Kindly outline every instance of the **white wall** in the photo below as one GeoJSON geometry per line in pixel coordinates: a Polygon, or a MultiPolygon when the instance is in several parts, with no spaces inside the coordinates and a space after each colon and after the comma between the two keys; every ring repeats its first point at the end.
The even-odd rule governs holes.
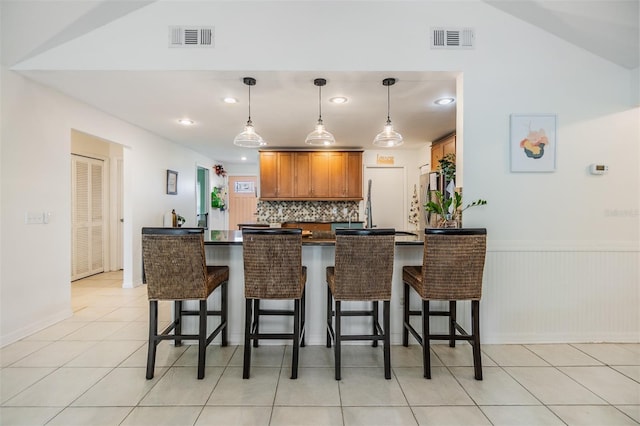
{"type": "MultiPolygon", "coordinates": [[[[464,145],[464,193],[466,199],[487,198],[489,205],[465,213],[465,226],[483,226],[488,228],[490,253],[487,264],[485,325],[495,341],[511,341],[523,336],[538,341],[589,339],[640,340],[639,296],[639,109],[628,92],[637,85],[637,72],[626,70],[479,1],[379,2],[174,2],[157,2],[82,37],[20,64],[24,69],[201,69],[214,70],[459,71],[464,82],[464,103],[457,106],[465,119],[458,131],[464,145]],[[553,173],[509,173],[509,115],[513,113],[555,113],[558,118],[557,170],[553,173]],[[203,21],[216,25],[216,49],[166,49],[167,25],[203,21]],[[429,27],[442,25],[468,26],[476,28],[477,46],[473,51],[429,50],[429,27]],[[608,175],[594,177],[586,172],[589,164],[600,161],[610,166],[608,175]],[[584,273],[593,263],[593,255],[605,260],[586,287],[584,273]],[[332,22],[332,31],[325,31],[326,22],[332,22]],[[620,298],[610,297],[612,288],[620,298]]],[[[68,252],[68,216],[61,212],[67,209],[69,194],[62,189],[68,180],[68,130],[71,126],[133,147],[124,154],[135,166],[124,178],[133,186],[130,209],[145,209],[134,216],[133,229],[160,219],[157,213],[172,207],[185,212],[193,205],[163,195],[163,172],[170,167],[180,171],[180,193],[193,177],[193,159],[175,162],[171,158],[185,151],[154,137],[64,99],[59,112],[60,97],[3,73],[3,91],[11,90],[3,112],[3,121],[2,196],[2,241],[12,241],[11,252],[2,251],[3,293],[7,277],[12,282],[8,296],[16,302],[29,300],[23,288],[53,281],[43,292],[39,305],[23,314],[9,307],[10,327],[44,318],[68,308],[68,262],[58,252],[68,252]],[[19,221],[25,208],[52,209],[60,226],[10,228],[19,221]],[[26,267],[34,259],[43,265],[48,277],[26,267]],[[53,191],[43,191],[43,181],[55,186],[53,191]],[[35,165],[28,177],[25,165],[35,165]],[[4,133],[10,134],[12,141],[5,143],[4,133]]],[[[131,259],[139,259],[139,244],[130,241],[131,259]]]]}
{"type": "Polygon", "coordinates": [[[70,187],[71,130],[75,129],[119,143],[125,146],[125,236],[125,268],[127,272],[125,287],[140,284],[141,265],[140,256],[140,229],[144,226],[162,226],[162,214],[173,209],[189,218],[195,218],[195,162],[213,164],[211,160],[184,148],[27,80],[12,71],[2,70],[2,132],[1,185],[2,245],[0,345],[11,342],[70,315],[70,187]],[[44,211],[52,213],[49,224],[25,225],[24,216],[26,211],[44,211]],[[165,195],[165,169],[179,171],[178,195],[165,195]]]}

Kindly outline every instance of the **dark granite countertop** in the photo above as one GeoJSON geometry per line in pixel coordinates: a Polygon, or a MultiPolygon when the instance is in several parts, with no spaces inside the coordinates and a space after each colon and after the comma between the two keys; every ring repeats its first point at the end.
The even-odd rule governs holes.
{"type": "MultiPolygon", "coordinates": [[[[242,231],[236,230],[205,230],[205,245],[242,245],[242,231]]],[[[396,245],[423,245],[424,241],[424,231],[398,231],[395,240],[396,245]]],[[[311,236],[303,238],[303,246],[330,246],[335,244],[335,240],[327,238],[314,238],[311,236]]]]}

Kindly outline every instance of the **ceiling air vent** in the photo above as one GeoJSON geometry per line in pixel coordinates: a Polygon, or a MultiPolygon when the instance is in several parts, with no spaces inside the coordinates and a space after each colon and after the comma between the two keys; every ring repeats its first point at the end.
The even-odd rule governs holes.
{"type": "Polygon", "coordinates": [[[446,28],[441,27],[437,28],[431,28],[431,49],[471,49],[475,48],[475,30],[471,28],[446,28]]]}
{"type": "Polygon", "coordinates": [[[214,27],[176,26],[169,26],[169,47],[213,47],[214,43],[214,27]]]}

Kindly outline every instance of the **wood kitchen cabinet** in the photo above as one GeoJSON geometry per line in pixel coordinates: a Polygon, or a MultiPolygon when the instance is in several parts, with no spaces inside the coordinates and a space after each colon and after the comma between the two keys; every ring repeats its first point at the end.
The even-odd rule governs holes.
{"type": "Polygon", "coordinates": [[[292,198],[294,194],[294,152],[260,152],[260,198],[272,199],[283,198],[292,198]]]}
{"type": "Polygon", "coordinates": [[[438,170],[440,164],[439,160],[443,158],[446,155],[451,153],[456,154],[456,137],[455,133],[433,142],[431,148],[431,171],[435,171],[438,170]]]}
{"type": "Polygon", "coordinates": [[[293,200],[362,200],[362,152],[344,151],[261,151],[260,157],[261,199],[270,200],[288,199],[293,200]]]}

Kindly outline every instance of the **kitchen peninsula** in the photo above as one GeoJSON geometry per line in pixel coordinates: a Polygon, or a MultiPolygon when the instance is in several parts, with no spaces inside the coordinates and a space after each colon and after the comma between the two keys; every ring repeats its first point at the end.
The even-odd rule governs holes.
{"type": "MultiPolygon", "coordinates": [[[[307,268],[306,340],[308,345],[317,345],[324,344],[326,340],[326,267],[334,264],[335,240],[323,233],[321,238],[314,238],[313,234],[309,237],[303,238],[302,261],[307,268]]],[[[244,279],[242,241],[242,230],[213,230],[205,232],[205,248],[208,265],[228,265],[230,269],[229,282],[229,339],[231,344],[241,344],[243,340],[244,312],[244,279]]],[[[417,265],[422,263],[424,235],[422,231],[400,232],[396,236],[395,258],[392,287],[391,314],[391,342],[398,345],[401,341],[402,319],[402,267],[406,265],[417,265]]],[[[371,327],[365,318],[350,318],[345,325],[347,331],[358,333],[360,329],[371,327]]],[[[260,323],[265,331],[273,331],[282,330],[281,318],[276,319],[267,317],[260,323]]],[[[279,308],[288,306],[287,301],[270,301],[271,305],[279,308]]],[[[466,306],[460,305],[459,310],[459,318],[466,318],[466,306]]],[[[216,302],[212,299],[210,303],[213,309],[217,309],[216,302]]],[[[365,302],[352,302],[354,307],[361,306],[365,302]]],[[[437,324],[443,318],[433,318],[432,323],[437,324]]]]}

